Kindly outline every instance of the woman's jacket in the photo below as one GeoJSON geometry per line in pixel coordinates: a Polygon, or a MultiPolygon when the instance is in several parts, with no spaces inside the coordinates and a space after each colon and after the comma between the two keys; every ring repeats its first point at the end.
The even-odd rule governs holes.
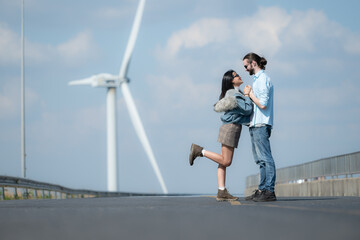
{"type": "Polygon", "coordinates": [[[214,109],[217,112],[225,112],[221,117],[222,122],[225,124],[232,123],[240,125],[248,125],[250,122],[250,117],[253,111],[253,104],[249,97],[245,96],[235,89],[229,89],[226,93],[224,98],[220,100],[215,104],[214,109]]]}

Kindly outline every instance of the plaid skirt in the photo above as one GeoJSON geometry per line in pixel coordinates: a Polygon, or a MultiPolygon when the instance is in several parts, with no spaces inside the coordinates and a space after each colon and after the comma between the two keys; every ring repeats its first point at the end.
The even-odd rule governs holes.
{"type": "Polygon", "coordinates": [[[219,142],[224,145],[231,147],[237,148],[242,128],[242,125],[239,125],[231,123],[229,124],[224,124],[220,127],[219,131],[218,142],[219,142]]]}

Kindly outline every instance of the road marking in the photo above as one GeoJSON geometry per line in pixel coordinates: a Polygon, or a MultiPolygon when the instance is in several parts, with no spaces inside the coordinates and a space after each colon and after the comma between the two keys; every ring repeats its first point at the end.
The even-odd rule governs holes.
{"type": "Polygon", "coordinates": [[[212,196],[208,195],[210,196],[204,195],[206,196],[202,196],[205,197],[216,198],[216,196],[212,196]]]}
{"type": "Polygon", "coordinates": [[[232,206],[237,205],[242,205],[240,201],[230,201],[230,203],[232,206]]]}
{"type": "MultiPolygon", "coordinates": [[[[240,201],[222,201],[224,202],[228,202],[233,206],[242,205],[240,201]]],[[[216,196],[212,196],[208,195],[210,196],[205,196],[203,197],[216,198],[216,196]]]]}

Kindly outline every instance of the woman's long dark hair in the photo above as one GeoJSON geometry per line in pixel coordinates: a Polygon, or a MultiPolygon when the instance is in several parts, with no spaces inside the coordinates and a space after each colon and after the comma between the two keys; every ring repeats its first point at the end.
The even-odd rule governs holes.
{"type": "Polygon", "coordinates": [[[224,75],[222,80],[222,84],[221,93],[219,99],[220,100],[224,97],[228,89],[234,89],[233,82],[232,82],[234,78],[233,74],[234,70],[230,69],[224,75]]]}

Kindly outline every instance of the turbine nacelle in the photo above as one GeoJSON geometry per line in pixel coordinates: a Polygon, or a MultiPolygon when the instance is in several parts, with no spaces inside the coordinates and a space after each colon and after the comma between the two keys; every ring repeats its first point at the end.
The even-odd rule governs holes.
{"type": "Polygon", "coordinates": [[[69,85],[90,85],[93,87],[107,87],[105,88],[114,87],[118,87],[121,83],[125,82],[129,82],[129,78],[121,78],[117,75],[114,75],[105,73],[101,73],[101,74],[94,75],[88,78],[73,81],[69,82],[69,85]]]}

